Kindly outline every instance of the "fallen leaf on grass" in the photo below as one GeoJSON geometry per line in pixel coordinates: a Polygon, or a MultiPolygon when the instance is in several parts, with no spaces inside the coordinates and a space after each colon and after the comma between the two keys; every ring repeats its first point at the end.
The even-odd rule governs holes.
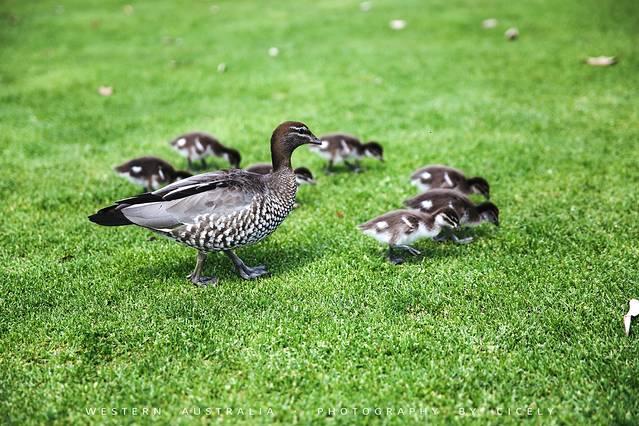
{"type": "Polygon", "coordinates": [[[498,23],[497,19],[491,18],[483,20],[482,23],[482,27],[486,29],[491,29],[496,27],[498,23]]]}
{"type": "Polygon", "coordinates": [[[407,22],[404,20],[398,19],[394,19],[389,22],[389,25],[391,29],[396,30],[402,30],[407,27],[407,22]]]}
{"type": "Polygon", "coordinates": [[[616,58],[611,56],[601,56],[597,57],[588,57],[586,61],[587,64],[593,66],[601,66],[599,67],[610,66],[616,64],[617,62],[616,58]]]}
{"type": "Polygon", "coordinates": [[[98,93],[103,96],[111,96],[113,93],[113,88],[109,86],[100,86],[98,89],[98,93]]]}
{"type": "Polygon", "coordinates": [[[344,212],[342,211],[336,211],[336,216],[341,219],[342,218],[344,217],[344,212]]]}
{"type": "Polygon", "coordinates": [[[629,337],[632,317],[639,315],[639,300],[635,299],[631,299],[629,302],[629,309],[628,313],[624,317],[625,334],[629,337]]]}
{"type": "Polygon", "coordinates": [[[513,27],[506,30],[505,34],[504,34],[507,40],[512,41],[516,40],[519,36],[519,34],[518,29],[513,27]]]}

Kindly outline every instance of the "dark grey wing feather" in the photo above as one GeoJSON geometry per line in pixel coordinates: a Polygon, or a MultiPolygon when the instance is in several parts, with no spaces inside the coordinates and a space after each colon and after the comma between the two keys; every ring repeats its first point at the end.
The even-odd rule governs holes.
{"type": "Polygon", "coordinates": [[[260,175],[249,173],[239,170],[207,173],[181,180],[151,193],[147,193],[118,202],[119,208],[126,218],[138,225],[154,229],[168,229],[194,222],[197,217],[204,214],[210,214],[214,217],[225,216],[244,209],[250,206],[255,196],[265,191],[265,183],[260,175]]]}

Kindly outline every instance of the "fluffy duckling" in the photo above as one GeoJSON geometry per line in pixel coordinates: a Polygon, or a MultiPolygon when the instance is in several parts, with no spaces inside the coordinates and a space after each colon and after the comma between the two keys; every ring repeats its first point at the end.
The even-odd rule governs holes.
{"type": "Polygon", "coordinates": [[[326,171],[332,172],[334,164],[343,162],[350,170],[356,172],[361,171],[360,160],[365,157],[371,157],[383,162],[383,148],[379,143],[372,141],[363,144],[359,139],[351,135],[343,134],[330,134],[321,137],[322,145],[318,147],[312,145],[311,150],[322,157],[328,160],[326,171]],[[349,162],[354,160],[354,165],[349,162]]]}
{"type": "Polygon", "coordinates": [[[201,132],[192,132],[179,136],[169,143],[175,149],[183,156],[187,158],[189,168],[193,169],[193,161],[200,160],[202,168],[206,168],[206,157],[210,156],[222,158],[229,162],[230,168],[239,168],[241,159],[241,155],[237,150],[225,146],[214,137],[208,134],[201,132]]]}
{"type": "Polygon", "coordinates": [[[114,168],[115,171],[122,177],[135,184],[141,185],[145,191],[150,191],[158,189],[163,186],[188,177],[193,176],[188,172],[175,170],[168,162],[156,157],[147,156],[133,159],[114,168]]]}
{"type": "Polygon", "coordinates": [[[431,165],[416,170],[411,176],[411,183],[417,187],[422,191],[438,188],[454,189],[467,195],[472,194],[480,194],[489,200],[489,184],[484,178],[478,177],[466,178],[462,171],[447,166],[439,165],[431,165]]]}
{"type": "Polygon", "coordinates": [[[320,144],[320,140],[315,137],[305,124],[298,122],[284,122],[273,131],[270,144],[273,172],[263,175],[236,169],[205,173],[181,180],[156,191],[118,201],[90,216],[89,220],[103,226],[138,225],[198,250],[196,266],[189,278],[192,283],[199,286],[215,285],[218,278],[202,276],[202,272],[208,253],[222,251],[231,260],[242,279],[254,279],[269,273],[264,266],[249,267],[234,253],[234,249],[256,243],[271,234],[291,212],[294,203],[297,186],[291,163],[292,151],[304,144],[320,144]]]}
{"type": "MultiPolygon", "coordinates": [[[[305,167],[299,167],[294,169],[294,172],[296,177],[296,181],[299,186],[308,184],[315,185],[316,183],[313,176],[311,171],[305,167]]],[[[249,166],[244,170],[255,173],[264,175],[268,174],[272,172],[272,165],[265,163],[260,163],[249,166]]]]}
{"type": "Polygon", "coordinates": [[[416,240],[424,238],[434,238],[445,228],[456,229],[459,225],[459,217],[453,208],[446,207],[430,214],[417,210],[396,210],[387,213],[358,226],[364,234],[372,237],[381,243],[388,244],[388,259],[391,263],[398,264],[403,263],[403,258],[397,255],[393,250],[399,248],[407,251],[412,255],[420,255],[419,251],[409,245],[416,240]]]}
{"type": "MultiPolygon", "coordinates": [[[[459,218],[460,226],[469,226],[474,227],[486,222],[499,226],[499,210],[496,205],[491,202],[485,202],[478,204],[473,203],[469,198],[456,190],[439,188],[441,189],[433,189],[405,201],[404,205],[411,208],[420,210],[427,213],[431,213],[446,207],[454,209],[459,218]]],[[[474,238],[470,237],[461,239],[453,233],[451,235],[454,241],[462,244],[471,242],[474,238]]],[[[447,238],[444,236],[440,236],[436,239],[441,240],[447,238]]]]}

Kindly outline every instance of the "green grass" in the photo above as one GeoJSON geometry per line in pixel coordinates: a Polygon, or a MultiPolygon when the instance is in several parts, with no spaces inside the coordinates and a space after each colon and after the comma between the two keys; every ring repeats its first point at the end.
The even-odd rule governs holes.
{"type": "Polygon", "coordinates": [[[221,1],[215,14],[209,2],[135,2],[132,15],[123,13],[124,1],[5,1],[0,6],[0,421],[6,423],[203,423],[207,420],[249,424],[275,422],[395,423],[468,421],[472,422],[637,423],[639,378],[637,333],[625,338],[621,321],[629,299],[638,296],[639,110],[639,4],[635,1],[408,1],[374,0],[371,12],[360,12],[359,1],[277,2],[221,1]],[[220,277],[220,287],[199,290],[184,279],[195,263],[195,251],[134,228],[102,228],[88,222],[88,213],[139,190],[114,175],[110,167],[135,156],[153,154],[184,166],[166,142],[179,133],[194,129],[208,130],[243,153],[244,165],[268,159],[269,132],[285,119],[304,120],[317,135],[340,129],[384,143],[387,163],[366,163],[366,174],[321,175],[322,160],[303,149],[294,154],[294,165],[306,165],[319,174],[319,185],[300,189],[301,207],[266,241],[238,252],[249,263],[266,262],[273,276],[253,282],[240,281],[223,255],[211,256],[206,269],[220,277]],[[419,242],[425,256],[396,268],[384,262],[382,248],[356,231],[355,225],[391,209],[416,192],[406,181],[411,171],[427,163],[446,163],[488,178],[501,213],[501,229],[482,228],[471,246],[419,242]],[[273,415],[184,416],[181,410],[194,407],[272,409],[273,415]],[[159,407],[159,416],[88,416],[87,407],[159,407]],[[417,409],[416,415],[338,415],[342,408],[417,409]],[[617,55],[621,62],[612,68],[591,68],[580,62],[588,55],[617,55]],[[520,28],[521,38],[509,44],[502,35],[510,25],[520,28]],[[404,31],[390,31],[388,21],[397,17],[409,21],[404,31]],[[500,19],[496,30],[483,30],[479,23],[490,16],[500,19]],[[517,416],[515,409],[529,407],[545,416],[517,416]],[[100,84],[115,87],[111,98],[97,95],[100,84]],[[511,408],[513,415],[496,418],[492,410],[511,408]],[[460,417],[459,409],[478,409],[476,417],[460,417]],[[338,408],[331,419],[317,409],[338,408]],[[281,49],[276,59],[267,55],[270,46],[281,49]],[[227,64],[227,73],[216,72],[219,62],[227,64]]]}

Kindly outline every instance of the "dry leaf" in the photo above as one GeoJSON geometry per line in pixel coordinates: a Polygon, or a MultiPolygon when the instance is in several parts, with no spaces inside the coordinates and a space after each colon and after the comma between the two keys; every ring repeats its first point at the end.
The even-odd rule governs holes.
{"type": "Polygon", "coordinates": [[[336,216],[341,219],[342,218],[344,217],[344,212],[342,211],[336,211],[336,216]]]}
{"type": "Polygon", "coordinates": [[[507,40],[511,41],[516,40],[519,36],[519,34],[518,29],[513,27],[506,30],[505,34],[504,34],[507,40]]]}
{"type": "Polygon", "coordinates": [[[630,329],[631,325],[632,317],[639,315],[639,300],[635,299],[631,299],[629,302],[629,309],[626,315],[624,315],[624,322],[625,332],[627,336],[630,334],[630,329]]]}
{"type": "Polygon", "coordinates": [[[490,18],[483,21],[482,22],[482,27],[486,29],[491,29],[496,27],[498,23],[497,19],[491,18],[490,18]]]}
{"type": "Polygon", "coordinates": [[[132,5],[130,4],[128,4],[123,7],[123,11],[125,15],[132,15],[134,11],[134,9],[132,5]]]}
{"type": "Polygon", "coordinates": [[[98,89],[98,93],[103,96],[111,96],[113,93],[113,88],[109,86],[100,86],[98,89]]]}
{"type": "Polygon", "coordinates": [[[396,30],[402,30],[407,27],[407,22],[404,20],[398,19],[394,19],[389,22],[389,25],[391,29],[396,30]]]}
{"type": "Polygon", "coordinates": [[[613,65],[617,63],[617,61],[615,57],[604,56],[600,56],[598,57],[588,57],[586,61],[587,64],[593,66],[609,66],[613,65]]]}

